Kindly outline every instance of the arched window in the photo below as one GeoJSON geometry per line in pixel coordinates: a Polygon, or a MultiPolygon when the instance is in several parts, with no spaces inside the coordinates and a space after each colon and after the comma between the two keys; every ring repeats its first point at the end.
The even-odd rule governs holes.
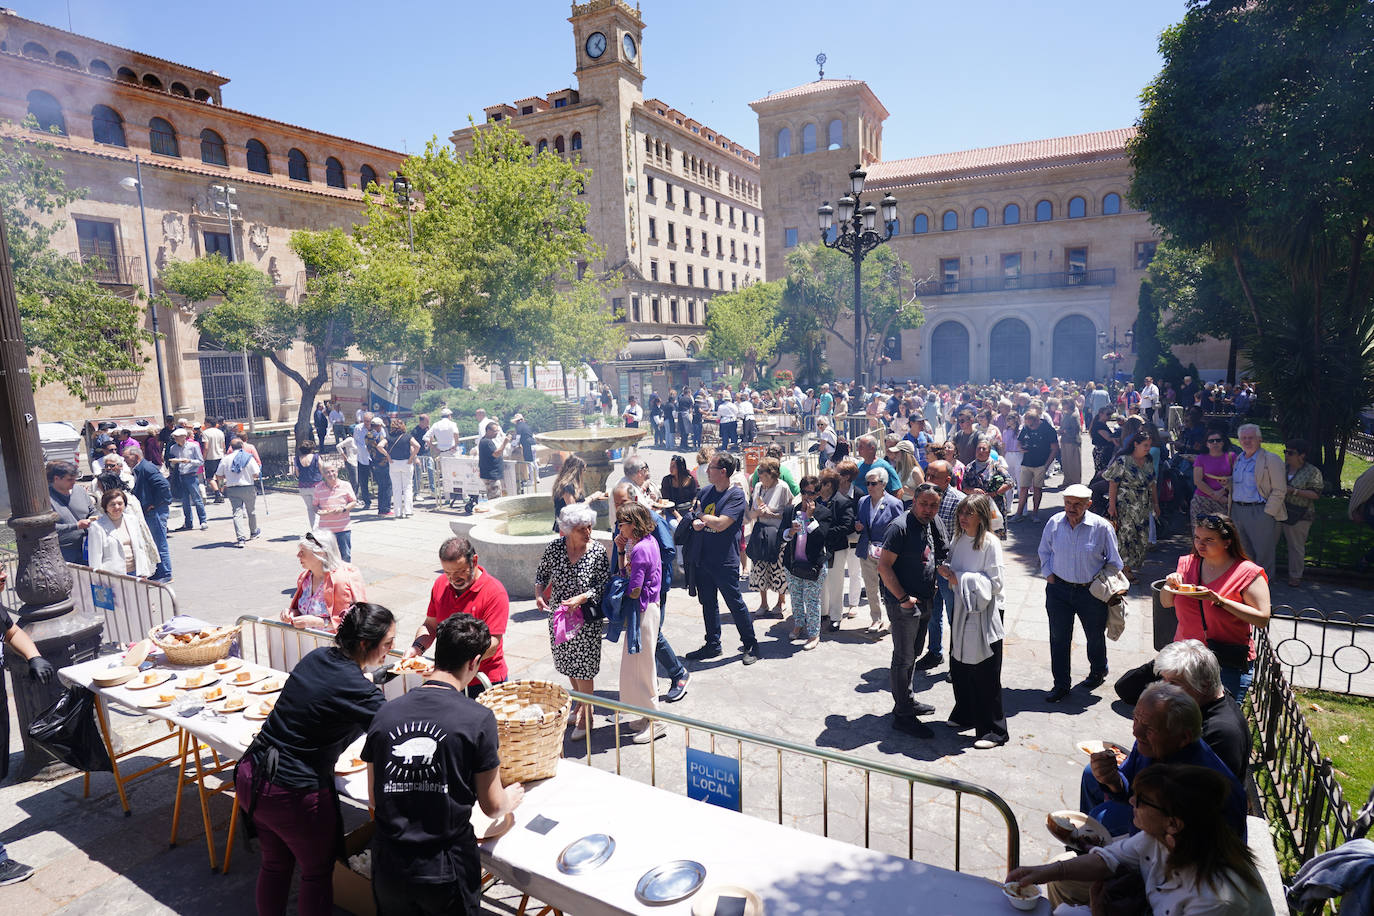
{"type": "Polygon", "coordinates": [[[547,139],[540,139],[537,144],[537,154],[544,154],[548,149],[548,143],[547,139]]]}
{"type": "Polygon", "coordinates": [[[55,62],[60,65],[76,69],[80,69],[80,65],[77,59],[72,53],[65,51],[59,51],[55,56],[55,62]]]}
{"type": "Polygon", "coordinates": [[[834,150],[842,148],[843,144],[843,121],[836,119],[829,122],[828,129],[828,150],[834,150]]]}
{"type": "Polygon", "coordinates": [[[295,147],[288,151],[288,177],[293,180],[309,182],[310,178],[308,161],[304,153],[295,147]]]}
{"type": "Polygon", "coordinates": [[[127,147],[123,126],[122,117],[110,107],[103,105],[96,105],[92,110],[92,125],[94,140],[99,143],[122,147],[127,147]]]}
{"type": "Polygon", "coordinates": [[[366,192],[370,185],[378,182],[378,178],[375,169],[369,165],[364,164],[361,168],[360,173],[360,188],[366,192]]]}
{"type": "Polygon", "coordinates": [[[554,138],[554,150],[557,154],[561,155],[566,152],[564,136],[559,135],[554,138]]]}
{"type": "Polygon", "coordinates": [[[194,93],[194,97],[196,101],[208,103],[213,103],[214,100],[208,91],[202,88],[197,88],[194,93]]]}
{"type": "Polygon", "coordinates": [[[928,218],[926,214],[921,213],[914,216],[912,220],[912,234],[919,234],[927,233],[929,231],[928,224],[928,218]]]}
{"type": "Polygon", "coordinates": [[[42,60],[48,60],[50,56],[46,48],[37,42],[28,42],[23,47],[22,52],[24,56],[42,60]]]}
{"type": "Polygon", "coordinates": [[[1086,202],[1084,198],[1075,196],[1069,201],[1067,214],[1070,219],[1082,218],[1086,216],[1086,202]]]}
{"type": "Polygon", "coordinates": [[[127,82],[138,83],[138,76],[133,70],[127,67],[120,67],[116,75],[119,80],[127,82]]]}
{"type": "Polygon", "coordinates": [[[185,98],[191,98],[191,93],[188,87],[184,84],[180,82],[175,82],[171,84],[169,91],[174,95],[185,98]]]}
{"type": "Polygon", "coordinates": [[[571,135],[570,148],[573,151],[578,151],[582,150],[583,146],[582,136],[580,132],[576,132],[571,135]]]}
{"type": "Polygon", "coordinates": [[[1035,211],[1035,221],[1048,221],[1052,219],[1053,208],[1051,202],[1047,200],[1041,200],[1036,204],[1035,211]]]}
{"type": "Polygon", "coordinates": [[[160,90],[163,89],[163,84],[159,78],[152,74],[145,74],[142,79],[142,84],[147,87],[160,90]]]}
{"type": "Polygon", "coordinates": [[[957,213],[953,210],[947,210],[942,216],[941,225],[942,223],[942,231],[950,231],[957,230],[958,226],[958,218],[957,213]]]}
{"type": "Polygon", "coordinates": [[[155,117],[149,121],[150,151],[155,154],[174,157],[179,157],[179,147],[175,131],[170,123],[163,118],[155,117]]]}
{"type": "Polygon", "coordinates": [[[987,227],[989,219],[989,214],[987,209],[983,207],[978,207],[973,211],[972,218],[972,228],[978,228],[987,227]]]}
{"type": "Polygon", "coordinates": [[[1121,196],[1115,193],[1109,193],[1103,199],[1103,215],[1115,215],[1121,213],[1121,196]]]}
{"type": "Polygon", "coordinates": [[[334,157],[329,157],[326,161],[326,182],[327,186],[337,188],[345,188],[344,170],[340,161],[334,157]]]}
{"type": "Polygon", "coordinates": [[[1019,204],[1012,203],[1005,206],[1003,213],[1003,225],[1014,225],[1019,224],[1021,217],[1019,204]]]}
{"type": "Polygon", "coordinates": [[[816,152],[817,129],[815,124],[808,124],[803,127],[802,134],[802,155],[816,152]]]}
{"type": "Polygon", "coordinates": [[[784,127],[778,131],[776,143],[776,154],[777,158],[783,158],[791,155],[791,135],[790,128],[784,127]]]}
{"type": "Polygon", "coordinates": [[[268,150],[262,142],[256,139],[250,139],[246,145],[246,166],[249,171],[265,174],[271,174],[270,159],[268,150]]]}
{"type": "Polygon", "coordinates": [[[102,60],[98,59],[93,59],[89,65],[88,69],[91,74],[113,79],[114,73],[109,64],[102,60]]]}
{"type": "Polygon", "coordinates": [[[34,90],[27,94],[28,113],[34,117],[37,122],[37,128],[45,132],[63,134],[67,133],[64,117],[60,106],[54,97],[45,92],[34,90]]]}
{"type": "Polygon", "coordinates": [[[223,139],[216,131],[206,128],[200,133],[201,149],[201,158],[204,163],[222,166],[227,166],[227,154],[223,139]]]}

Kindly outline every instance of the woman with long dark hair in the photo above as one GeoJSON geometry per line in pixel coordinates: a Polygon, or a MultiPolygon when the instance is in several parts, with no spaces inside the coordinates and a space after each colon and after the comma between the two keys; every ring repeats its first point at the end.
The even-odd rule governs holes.
{"type": "Polygon", "coordinates": [[[670,461],[669,473],[662,478],[660,490],[664,499],[671,501],[674,505],[667,513],[676,518],[689,507],[694,499],[699,488],[698,483],[689,470],[684,456],[676,453],[670,461]]]}
{"type": "Polygon", "coordinates": [[[247,828],[258,836],[261,848],[261,863],[256,889],[256,909],[259,914],[284,914],[294,869],[299,862],[301,871],[297,911],[304,916],[325,916],[333,911],[332,879],[334,859],[343,850],[341,820],[334,784],[334,766],[344,748],[365,730],[384,701],[382,692],[362,671],[383,663],[395,639],[395,617],[386,607],[361,601],[348,609],[335,635],[335,645],[315,649],[298,661],[263,727],[235,768],[236,802],[244,809],[247,828]]]}
{"type": "Polygon", "coordinates": [[[576,455],[569,455],[564,461],[552,484],[552,497],[554,513],[553,531],[558,532],[558,517],[564,507],[581,502],[587,497],[583,490],[582,477],[586,467],[585,461],[576,455]]]}
{"type": "Polygon", "coordinates": [[[1111,413],[1111,407],[1102,407],[1097,412],[1090,427],[1090,441],[1092,448],[1094,469],[1095,473],[1101,473],[1106,467],[1114,455],[1117,447],[1117,440],[1109,424],[1111,413]]]}

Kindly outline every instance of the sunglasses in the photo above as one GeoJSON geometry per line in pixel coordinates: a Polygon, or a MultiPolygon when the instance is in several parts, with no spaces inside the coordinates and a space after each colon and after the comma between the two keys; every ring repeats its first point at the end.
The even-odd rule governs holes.
{"type": "Polygon", "coordinates": [[[1225,517],[1214,514],[1209,514],[1195,517],[1195,524],[1198,526],[1211,528],[1213,530],[1221,530],[1225,525],[1227,521],[1225,517]]]}
{"type": "Polygon", "coordinates": [[[813,489],[803,489],[799,492],[804,496],[813,496],[818,495],[819,490],[813,489]]]}
{"type": "Polygon", "coordinates": [[[1168,814],[1165,808],[1158,804],[1133,794],[1130,799],[1131,803],[1137,807],[1145,807],[1152,808],[1167,816],[1168,814]]]}
{"type": "Polygon", "coordinates": [[[1216,443],[1220,444],[1224,442],[1224,440],[1219,438],[1210,438],[1205,441],[1209,444],[1216,443]]]}
{"type": "Polygon", "coordinates": [[[868,487],[885,487],[884,483],[880,481],[867,481],[866,483],[868,487]]]}
{"type": "Polygon", "coordinates": [[[313,532],[308,532],[304,535],[304,539],[318,546],[322,546],[320,541],[313,535],[313,532]]]}

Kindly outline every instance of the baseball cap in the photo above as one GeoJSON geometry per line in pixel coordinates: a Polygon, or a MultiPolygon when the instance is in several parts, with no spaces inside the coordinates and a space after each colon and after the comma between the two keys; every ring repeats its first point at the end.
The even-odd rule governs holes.
{"type": "Polygon", "coordinates": [[[1091,499],[1093,495],[1092,491],[1088,486],[1081,484],[1075,484],[1065,488],[1062,492],[1062,497],[1075,498],[1091,499]]]}
{"type": "Polygon", "coordinates": [[[189,435],[188,431],[183,428],[177,428],[172,432],[172,436],[175,438],[185,437],[189,435]]]}
{"type": "Polygon", "coordinates": [[[382,418],[374,416],[371,421],[370,421],[372,425],[384,426],[385,424],[382,418]]]}
{"type": "Polygon", "coordinates": [[[441,417],[451,417],[453,413],[452,409],[446,408],[441,409],[441,417]]]}

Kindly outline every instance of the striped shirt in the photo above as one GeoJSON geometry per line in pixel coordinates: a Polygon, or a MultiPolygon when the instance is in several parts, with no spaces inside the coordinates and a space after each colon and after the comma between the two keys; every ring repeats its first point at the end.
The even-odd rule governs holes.
{"type": "Polygon", "coordinates": [[[1086,512],[1081,522],[1075,527],[1069,524],[1066,513],[1061,511],[1050,519],[1043,532],[1038,551],[1041,564],[1040,575],[1045,578],[1052,574],[1061,580],[1073,584],[1088,584],[1106,567],[1119,572],[1123,567],[1114,530],[1108,521],[1090,511],[1086,512]]]}

